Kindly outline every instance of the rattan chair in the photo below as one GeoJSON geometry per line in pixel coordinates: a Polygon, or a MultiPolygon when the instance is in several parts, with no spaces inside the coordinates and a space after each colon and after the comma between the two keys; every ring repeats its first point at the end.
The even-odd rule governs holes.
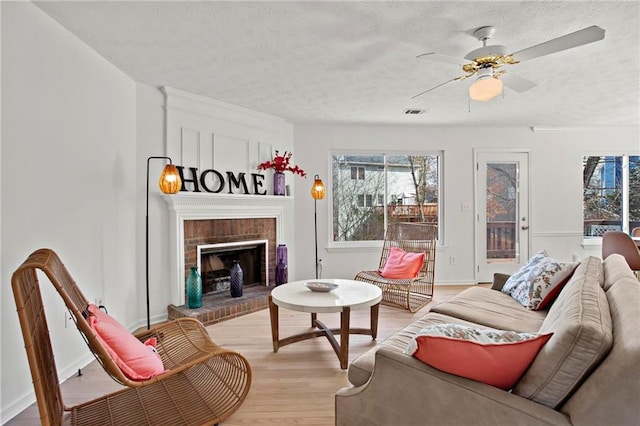
{"type": "Polygon", "coordinates": [[[147,381],[132,381],[126,377],[97,338],[86,319],[88,302],[55,252],[49,249],[40,249],[31,254],[12,276],[12,287],[32,377],[40,418],[41,425],[74,424],[79,425],[213,425],[227,418],[238,409],[247,396],[251,383],[251,369],[246,359],[240,354],[217,346],[211,339],[203,325],[194,319],[184,318],[167,322],[135,334],[141,341],[154,336],[157,340],[157,350],[167,371],[147,381]],[[37,270],[42,270],[62,298],[81,334],[98,361],[112,378],[124,386],[120,390],[71,407],[64,406],[39,284],[37,270]]]}
{"type": "Polygon", "coordinates": [[[432,300],[434,287],[435,251],[437,231],[437,225],[430,223],[395,222],[388,224],[378,270],[367,270],[358,272],[354,279],[379,286],[382,290],[382,304],[400,308],[415,312],[424,306],[432,300]],[[385,265],[391,247],[397,247],[407,252],[426,253],[426,258],[417,276],[412,279],[385,279],[379,272],[385,265]]]}

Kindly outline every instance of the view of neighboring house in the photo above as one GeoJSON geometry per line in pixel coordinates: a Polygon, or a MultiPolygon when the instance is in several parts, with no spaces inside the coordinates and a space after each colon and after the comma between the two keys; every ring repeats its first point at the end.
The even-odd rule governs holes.
{"type": "Polygon", "coordinates": [[[438,222],[439,167],[439,155],[333,155],[332,167],[333,197],[333,241],[383,240],[385,224],[394,221],[425,222],[438,222]]]}

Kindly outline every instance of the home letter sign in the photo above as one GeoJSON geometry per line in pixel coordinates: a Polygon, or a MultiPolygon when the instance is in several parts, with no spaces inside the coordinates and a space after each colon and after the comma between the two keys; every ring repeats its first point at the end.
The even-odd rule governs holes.
{"type": "MultiPolygon", "coordinates": [[[[182,182],[181,192],[187,192],[187,183],[192,184],[193,188],[192,192],[201,192],[200,187],[206,192],[213,193],[220,193],[226,186],[229,194],[233,194],[235,189],[240,190],[245,194],[249,194],[249,190],[246,178],[246,173],[242,172],[236,173],[227,171],[226,176],[214,169],[208,169],[202,172],[198,179],[198,169],[194,167],[188,167],[191,178],[186,180],[183,166],[177,166],[182,182]]],[[[266,195],[266,190],[263,190],[263,185],[264,175],[252,173],[251,183],[253,187],[253,194],[258,195],[266,195]]]]}

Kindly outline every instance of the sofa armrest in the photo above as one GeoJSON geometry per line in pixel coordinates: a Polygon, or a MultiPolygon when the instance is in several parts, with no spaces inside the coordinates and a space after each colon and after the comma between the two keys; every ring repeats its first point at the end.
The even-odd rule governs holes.
{"type": "Polygon", "coordinates": [[[571,425],[569,419],[563,414],[550,408],[512,394],[495,387],[446,373],[433,368],[410,356],[385,348],[380,348],[376,354],[375,366],[372,377],[365,385],[355,388],[342,388],[336,395],[336,426],[410,425],[458,425],[467,424],[492,426],[509,424],[528,425],[571,425]]]}
{"type": "Polygon", "coordinates": [[[494,273],[492,287],[491,285],[491,289],[501,291],[504,285],[511,275],[507,274],[499,273],[494,273]]]}

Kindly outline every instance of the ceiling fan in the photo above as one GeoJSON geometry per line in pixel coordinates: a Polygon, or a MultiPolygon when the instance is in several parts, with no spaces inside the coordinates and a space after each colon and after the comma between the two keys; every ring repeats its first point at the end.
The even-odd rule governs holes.
{"type": "Polygon", "coordinates": [[[591,26],[513,53],[507,54],[506,46],[498,45],[487,45],[487,41],[495,34],[495,28],[491,26],[478,27],[473,36],[483,43],[483,47],[472,50],[463,59],[435,53],[427,53],[416,56],[417,58],[437,62],[461,66],[466,74],[447,81],[415,95],[412,99],[416,98],[451,82],[477,76],[476,80],[469,88],[469,95],[471,99],[479,101],[488,101],[502,93],[503,84],[517,92],[524,92],[535,87],[536,83],[509,73],[500,68],[505,65],[513,65],[528,60],[598,41],[604,38],[605,30],[597,26],[591,26]]]}

